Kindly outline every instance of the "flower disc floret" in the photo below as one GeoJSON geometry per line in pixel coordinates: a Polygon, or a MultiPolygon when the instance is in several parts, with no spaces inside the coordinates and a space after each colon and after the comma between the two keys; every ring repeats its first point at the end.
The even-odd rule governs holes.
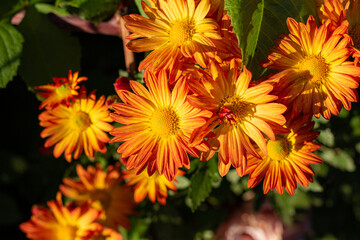
{"type": "Polygon", "coordinates": [[[291,145],[288,140],[280,135],[276,135],[276,140],[268,140],[267,143],[267,147],[268,157],[273,160],[275,161],[279,161],[283,160],[287,157],[290,152],[291,148],[291,145]]]}
{"type": "Polygon", "coordinates": [[[328,76],[329,70],[329,64],[326,63],[325,59],[320,57],[314,56],[308,56],[303,59],[297,66],[299,70],[304,72],[303,78],[304,82],[308,81],[319,87],[320,86],[325,83],[326,80],[328,76]]]}
{"type": "Polygon", "coordinates": [[[179,46],[188,44],[189,42],[193,40],[193,36],[195,32],[195,22],[192,20],[186,19],[184,20],[175,20],[171,25],[171,27],[169,31],[169,41],[174,44],[179,46]]]}
{"type": "Polygon", "coordinates": [[[180,129],[179,126],[179,117],[178,115],[173,109],[169,108],[163,108],[165,109],[160,109],[154,112],[150,119],[150,123],[151,129],[154,133],[156,135],[160,137],[167,137],[172,136],[177,134],[180,129]]]}

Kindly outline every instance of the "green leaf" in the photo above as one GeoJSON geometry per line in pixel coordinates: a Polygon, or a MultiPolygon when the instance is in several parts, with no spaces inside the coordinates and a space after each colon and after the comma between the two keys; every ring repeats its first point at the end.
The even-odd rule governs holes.
{"type": "Polygon", "coordinates": [[[144,2],[149,3],[145,0],[135,0],[135,3],[138,9],[140,14],[145,17],[148,17],[143,10],[141,4],[142,1],[146,1],[144,2]]]}
{"type": "Polygon", "coordinates": [[[99,23],[112,17],[118,8],[121,2],[121,0],[101,0],[103,1],[95,0],[89,0],[80,5],[79,16],[95,23],[99,23]]]}
{"type": "Polygon", "coordinates": [[[39,3],[35,5],[36,10],[41,13],[46,14],[53,13],[62,16],[68,16],[71,14],[68,12],[63,8],[57,7],[53,5],[45,3],[39,3]]]}
{"type": "Polygon", "coordinates": [[[176,183],[175,181],[175,185],[178,190],[183,189],[184,189],[190,186],[190,180],[184,176],[178,176],[176,177],[177,181],[176,183]]]}
{"type": "Polygon", "coordinates": [[[40,14],[33,8],[29,8],[19,28],[23,35],[25,40],[19,73],[28,85],[35,86],[51,83],[54,76],[67,76],[69,70],[78,71],[80,67],[80,60],[81,54],[80,45],[78,39],[74,37],[72,37],[70,33],[60,29],[49,21],[46,15],[40,14]]]}
{"type": "Polygon", "coordinates": [[[352,172],[356,171],[356,167],[355,165],[354,160],[350,154],[343,150],[339,149],[333,149],[327,148],[324,146],[321,147],[322,152],[320,153],[320,157],[327,163],[332,166],[343,171],[352,172]]]}
{"type": "Polygon", "coordinates": [[[198,168],[196,172],[192,176],[190,180],[190,185],[187,198],[190,204],[192,211],[195,211],[200,205],[209,195],[211,192],[213,183],[218,181],[219,177],[217,165],[216,160],[213,158],[208,161],[209,162],[204,162],[200,163],[198,168]]]}
{"type": "Polygon", "coordinates": [[[72,7],[68,9],[83,18],[90,21],[95,23],[99,23],[103,21],[111,18],[117,10],[122,0],[100,0],[102,1],[96,0],[61,0],[57,2],[57,6],[65,7],[72,7]]]}
{"type": "Polygon", "coordinates": [[[269,52],[269,48],[275,45],[275,41],[281,33],[288,33],[288,29],[286,23],[286,19],[290,17],[294,18],[298,21],[306,22],[308,15],[316,16],[316,8],[313,0],[288,0],[286,1],[278,0],[225,0],[225,8],[228,9],[232,20],[232,24],[234,27],[234,31],[237,35],[239,40],[240,46],[243,51],[243,59],[244,63],[252,72],[255,77],[261,76],[266,70],[258,65],[261,61],[266,59],[269,52]]]}
{"type": "Polygon", "coordinates": [[[88,0],[57,0],[55,5],[58,6],[64,7],[66,6],[70,6],[75,8],[79,8],[81,5],[82,4],[86,2],[88,0]]]}
{"type": "Polygon", "coordinates": [[[21,34],[11,25],[4,22],[0,22],[0,81],[0,88],[6,87],[7,83],[13,79],[17,72],[20,63],[20,59],[23,46],[23,38],[21,34]]]}
{"type": "Polygon", "coordinates": [[[299,184],[298,187],[301,190],[305,192],[311,191],[314,192],[322,192],[323,190],[323,188],[315,178],[314,180],[311,184],[311,182],[309,182],[309,186],[307,187],[305,187],[299,184]]]}
{"type": "Polygon", "coordinates": [[[353,117],[352,117],[350,121],[350,125],[353,131],[352,134],[354,136],[360,136],[360,116],[355,116],[353,117]]]}
{"type": "Polygon", "coordinates": [[[329,147],[333,147],[335,143],[335,138],[333,133],[332,132],[330,128],[326,128],[325,130],[321,130],[320,133],[320,134],[317,139],[323,144],[324,144],[329,147]]]}
{"type": "Polygon", "coordinates": [[[293,206],[290,200],[291,197],[286,193],[285,193],[282,195],[281,195],[277,193],[273,192],[269,194],[272,196],[273,196],[274,204],[275,208],[276,208],[279,215],[286,225],[290,225],[291,224],[293,220],[293,216],[295,215],[296,211],[295,206],[293,206]]]}

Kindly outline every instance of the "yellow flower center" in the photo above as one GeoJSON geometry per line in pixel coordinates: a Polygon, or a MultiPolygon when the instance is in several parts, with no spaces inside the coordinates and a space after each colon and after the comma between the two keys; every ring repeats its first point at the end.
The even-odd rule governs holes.
{"type": "Polygon", "coordinates": [[[232,124],[236,124],[241,122],[247,117],[254,114],[255,110],[253,104],[250,103],[243,100],[241,97],[237,96],[229,96],[220,101],[220,106],[219,114],[223,121],[224,122],[231,125],[232,124]]]}
{"type": "Polygon", "coordinates": [[[76,239],[76,233],[78,229],[76,226],[68,225],[58,225],[56,232],[56,240],[72,240],[76,239]]]}
{"type": "Polygon", "coordinates": [[[191,41],[195,31],[195,26],[194,22],[186,19],[187,20],[177,20],[173,22],[169,31],[169,41],[174,44],[177,45],[182,45],[186,44],[190,41],[191,41]]]}
{"type": "Polygon", "coordinates": [[[359,50],[360,50],[360,24],[354,24],[354,25],[349,27],[349,34],[351,37],[353,41],[354,45],[355,48],[359,50]]]}
{"type": "Polygon", "coordinates": [[[71,123],[74,130],[84,131],[85,130],[91,125],[91,120],[88,114],[82,111],[78,111],[72,116],[72,120],[71,123]]]}
{"type": "Polygon", "coordinates": [[[65,84],[63,85],[59,86],[61,87],[56,88],[56,94],[62,98],[66,97],[70,95],[69,93],[71,93],[71,91],[69,87],[69,84],[65,84]]]}
{"type": "Polygon", "coordinates": [[[151,129],[157,136],[162,137],[168,137],[176,134],[179,130],[179,118],[176,112],[170,108],[165,108],[155,111],[154,113],[150,119],[150,125],[151,129]]]}
{"type": "Polygon", "coordinates": [[[291,145],[289,141],[284,137],[282,136],[276,135],[276,140],[269,140],[267,143],[268,157],[273,160],[278,161],[280,161],[287,157],[290,152],[291,145]]]}
{"type": "Polygon", "coordinates": [[[298,67],[301,72],[302,72],[301,79],[306,80],[304,81],[309,81],[319,88],[320,86],[324,84],[327,78],[329,70],[329,66],[325,61],[323,58],[316,56],[309,56],[299,63],[298,67]]]}

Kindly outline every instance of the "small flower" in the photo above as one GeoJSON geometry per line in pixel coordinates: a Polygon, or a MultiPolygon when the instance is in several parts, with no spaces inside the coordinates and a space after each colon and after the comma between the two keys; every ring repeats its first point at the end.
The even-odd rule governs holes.
{"type": "MultiPolygon", "coordinates": [[[[124,171],[123,178],[130,180],[125,184],[129,186],[135,185],[135,191],[134,198],[136,203],[138,203],[145,199],[147,195],[153,204],[157,200],[161,204],[166,205],[166,199],[168,195],[167,193],[169,189],[175,192],[178,190],[173,182],[177,182],[176,177],[171,181],[167,180],[164,175],[160,175],[156,172],[151,176],[149,176],[146,170],[137,175],[134,170],[128,170],[124,171]]],[[[178,169],[176,176],[180,176],[186,173],[178,169]]]]}
{"type": "Polygon", "coordinates": [[[41,133],[42,138],[48,138],[45,143],[45,147],[49,147],[55,145],[53,152],[55,157],[57,158],[64,152],[66,160],[70,162],[73,154],[74,159],[78,159],[83,151],[83,149],[88,157],[94,157],[95,150],[104,153],[106,153],[106,148],[105,143],[109,142],[109,138],[105,132],[110,131],[113,127],[109,123],[112,121],[109,115],[110,113],[105,103],[105,97],[103,96],[97,101],[94,90],[87,98],[86,89],[82,87],[79,94],[71,105],[67,106],[63,105],[59,105],[51,110],[46,110],[39,115],[40,125],[45,128],[41,133]]]}
{"type": "Polygon", "coordinates": [[[58,77],[53,77],[54,84],[42,85],[34,88],[40,90],[45,91],[37,94],[44,99],[39,108],[40,109],[44,108],[51,109],[61,104],[65,104],[66,106],[70,106],[70,100],[72,101],[76,100],[73,98],[78,95],[77,89],[81,88],[77,84],[88,79],[85,77],[78,77],[78,72],[73,73],[69,70],[68,78],[58,77]]]}
{"type": "Polygon", "coordinates": [[[101,228],[101,225],[95,222],[101,217],[101,212],[95,209],[91,208],[86,204],[80,207],[76,207],[72,205],[64,206],[61,200],[61,196],[59,193],[56,201],[50,201],[47,203],[49,210],[43,207],[35,206],[31,209],[33,214],[28,222],[20,224],[20,229],[26,233],[27,238],[37,240],[51,239],[52,240],[83,240],[88,239],[95,233],[97,229],[101,228]]]}
{"type": "Polygon", "coordinates": [[[249,175],[248,187],[254,187],[260,183],[262,179],[264,179],[263,188],[265,194],[270,190],[276,189],[278,193],[283,194],[284,187],[289,194],[293,195],[298,183],[304,186],[308,186],[310,181],[312,183],[314,173],[309,164],[319,164],[323,162],[321,159],[312,152],[318,149],[321,146],[313,142],[320,132],[312,131],[315,122],[311,122],[305,125],[303,121],[299,120],[294,121],[288,121],[285,126],[289,131],[288,133],[276,134],[273,140],[267,139],[267,149],[268,155],[266,156],[260,151],[261,158],[256,158],[252,156],[248,156],[248,167],[247,172],[249,175]]]}
{"type": "Polygon", "coordinates": [[[129,187],[119,185],[122,181],[120,174],[120,164],[116,164],[115,166],[110,165],[106,173],[98,163],[95,167],[89,166],[86,171],[79,163],[76,167],[76,169],[79,179],[80,180],[76,180],[68,178],[63,178],[64,185],[60,185],[60,190],[64,195],[77,201],[78,204],[83,204],[87,202],[92,207],[98,210],[104,211],[104,214],[101,219],[101,223],[105,226],[112,228],[116,228],[120,225],[130,230],[130,223],[128,216],[134,214],[133,207],[134,209],[133,193],[129,187]]]}

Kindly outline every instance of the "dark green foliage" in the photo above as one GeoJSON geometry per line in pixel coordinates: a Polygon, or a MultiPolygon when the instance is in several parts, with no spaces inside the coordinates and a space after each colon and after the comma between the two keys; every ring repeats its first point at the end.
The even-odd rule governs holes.
{"type": "Polygon", "coordinates": [[[316,8],[313,0],[289,0],[285,1],[277,0],[254,0],[250,1],[246,0],[225,0],[226,5],[225,8],[229,10],[234,30],[238,37],[240,46],[243,51],[243,58],[244,64],[248,67],[255,77],[262,76],[265,70],[260,67],[259,63],[267,58],[270,47],[275,45],[275,41],[281,33],[288,33],[288,29],[286,24],[286,20],[289,16],[299,21],[306,22],[308,16],[311,15],[316,16],[316,8]]]}
{"type": "Polygon", "coordinates": [[[103,1],[95,0],[61,0],[56,3],[60,6],[66,7],[70,7],[69,10],[74,13],[85,19],[95,23],[99,23],[112,17],[117,9],[122,0],[101,0],[103,1]]]}
{"type": "Polygon", "coordinates": [[[21,65],[19,69],[19,73],[29,86],[34,86],[51,83],[53,78],[53,77],[64,76],[68,76],[68,70],[79,71],[80,65],[80,45],[77,39],[73,37],[70,33],[60,29],[48,20],[48,16],[38,13],[34,8],[30,8],[26,13],[25,17],[19,27],[20,32],[23,34],[25,41],[21,61],[21,65]]]}
{"type": "Polygon", "coordinates": [[[199,207],[199,206],[209,195],[212,189],[212,184],[215,182],[220,180],[220,177],[218,171],[217,165],[216,158],[212,158],[212,159],[205,163],[200,163],[196,171],[192,176],[190,180],[191,181],[188,193],[188,203],[193,212],[199,207]]]}
{"type": "Polygon", "coordinates": [[[0,57],[1,55],[0,62],[0,88],[6,87],[7,83],[13,79],[17,72],[18,67],[20,63],[20,59],[22,50],[23,36],[11,25],[2,21],[0,24],[0,57]]]}

